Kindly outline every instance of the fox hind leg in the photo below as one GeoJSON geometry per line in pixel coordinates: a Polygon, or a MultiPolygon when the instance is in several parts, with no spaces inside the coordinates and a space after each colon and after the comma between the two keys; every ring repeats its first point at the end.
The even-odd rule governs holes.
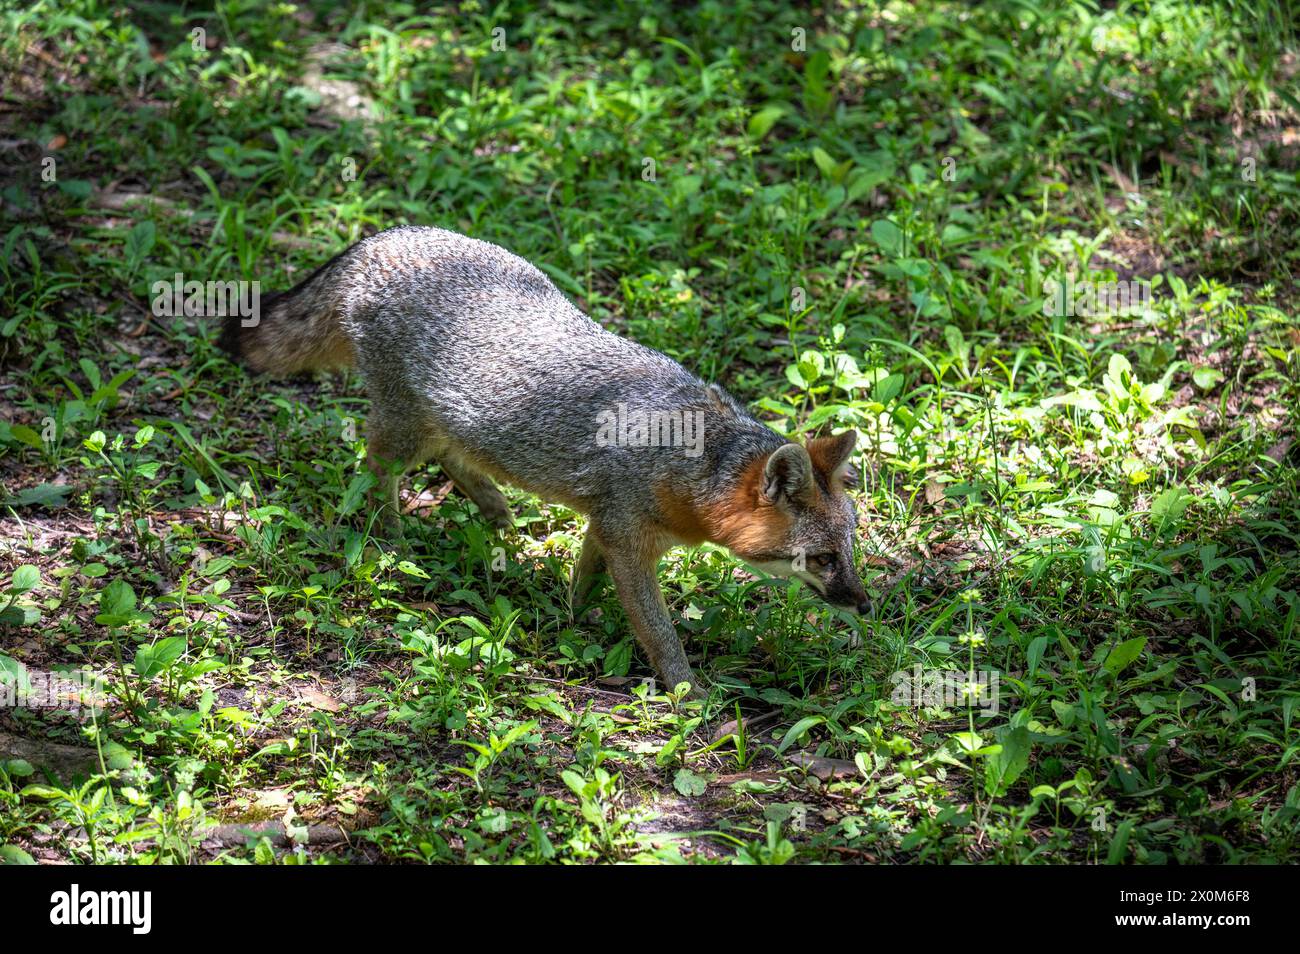
{"type": "Polygon", "coordinates": [[[428,438],[409,428],[395,425],[385,416],[372,414],[368,422],[367,435],[367,463],[378,482],[371,492],[371,505],[389,529],[400,526],[400,508],[399,485],[404,473],[428,459],[431,449],[428,438]]]}
{"type": "Polygon", "coordinates": [[[444,471],[465,495],[477,504],[484,517],[500,529],[508,529],[514,525],[506,500],[492,480],[454,451],[447,439],[432,428],[413,427],[410,423],[394,424],[402,416],[372,413],[368,426],[368,464],[378,482],[372,493],[372,507],[381,514],[387,527],[398,525],[401,512],[399,486],[404,473],[435,457],[444,471]]]}
{"type": "Polygon", "coordinates": [[[579,558],[575,567],[570,589],[570,602],[571,612],[577,612],[585,603],[597,581],[597,576],[605,571],[606,561],[604,552],[595,534],[589,531],[583,541],[579,558]]]}
{"type": "Polygon", "coordinates": [[[500,530],[510,529],[515,524],[505,497],[491,479],[465,460],[452,453],[444,452],[438,459],[439,464],[460,490],[476,504],[484,518],[500,530]]]}

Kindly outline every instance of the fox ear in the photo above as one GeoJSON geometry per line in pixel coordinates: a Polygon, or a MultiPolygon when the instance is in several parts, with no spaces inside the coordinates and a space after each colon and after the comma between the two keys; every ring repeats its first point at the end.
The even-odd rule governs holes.
{"type": "Polygon", "coordinates": [[[805,499],[811,490],[813,481],[812,464],[808,451],[802,446],[794,443],[784,445],[770,455],[765,465],[763,480],[763,496],[773,503],[784,504],[805,499]]]}
{"type": "Polygon", "coordinates": [[[808,452],[815,467],[830,480],[853,486],[856,479],[850,460],[858,437],[856,430],[851,429],[835,436],[814,439],[808,442],[808,452]]]}

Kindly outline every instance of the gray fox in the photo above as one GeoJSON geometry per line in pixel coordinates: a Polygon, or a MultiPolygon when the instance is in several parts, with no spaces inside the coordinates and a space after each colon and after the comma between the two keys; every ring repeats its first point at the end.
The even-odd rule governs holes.
{"type": "Polygon", "coordinates": [[[647,660],[670,689],[686,681],[701,695],[657,582],[657,563],[670,546],[713,541],[764,573],[797,577],[831,604],[865,613],[868,599],[854,563],[855,508],[846,491],[856,431],[795,444],[760,423],[718,385],[706,385],[669,357],[605,330],[575,307],[537,267],[498,246],[438,228],[396,227],[359,241],[286,292],[263,298],[260,319],[249,328],[237,315],[226,319],[220,345],[255,371],[282,374],[356,366],[372,402],[367,424],[368,463],[379,480],[376,503],[397,512],[400,474],[432,458],[490,521],[503,528],[513,525],[506,501],[494,481],[505,482],[585,514],[590,520],[570,586],[571,606],[582,607],[598,574],[608,572],[647,660]]]}

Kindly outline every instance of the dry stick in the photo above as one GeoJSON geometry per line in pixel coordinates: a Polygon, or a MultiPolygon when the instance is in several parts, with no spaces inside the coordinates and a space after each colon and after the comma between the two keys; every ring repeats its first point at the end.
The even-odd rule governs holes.
{"type": "Polygon", "coordinates": [[[774,710],[767,713],[756,715],[747,719],[742,716],[740,724],[734,719],[724,723],[716,728],[710,739],[711,743],[720,742],[729,735],[733,735],[743,727],[747,734],[760,732],[779,720],[783,714],[780,710],[774,710]]]}
{"type": "Polygon", "coordinates": [[[49,53],[34,43],[28,46],[26,50],[27,54],[39,58],[49,66],[61,72],[62,77],[66,77],[67,65],[57,60],[49,53]]]}
{"type": "Polygon", "coordinates": [[[599,694],[614,697],[629,703],[637,702],[636,697],[629,694],[571,684],[562,680],[530,675],[522,673],[502,673],[503,678],[510,678],[534,681],[557,685],[567,688],[593,694],[599,694]]]}
{"type": "Polygon", "coordinates": [[[99,767],[96,750],[89,748],[11,734],[0,730],[0,756],[6,760],[21,759],[45,768],[65,783],[77,777],[84,777],[94,774],[99,767]]]}
{"type": "Polygon", "coordinates": [[[202,840],[215,840],[224,847],[244,844],[250,836],[257,838],[267,838],[274,847],[287,847],[299,843],[309,846],[323,846],[350,843],[350,833],[341,827],[323,824],[310,824],[305,827],[307,836],[304,842],[295,842],[281,821],[244,824],[235,823],[219,824],[202,836],[202,840]]]}

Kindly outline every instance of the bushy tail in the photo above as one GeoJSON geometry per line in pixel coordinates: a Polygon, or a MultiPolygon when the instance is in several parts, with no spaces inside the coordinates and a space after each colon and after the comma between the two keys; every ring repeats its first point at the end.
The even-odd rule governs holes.
{"type": "Polygon", "coordinates": [[[219,343],[224,350],[252,370],[277,375],[288,375],[308,371],[348,368],[355,363],[355,353],[341,326],[343,303],[338,281],[338,272],[343,266],[344,253],[319,268],[289,291],[267,295],[260,302],[254,316],[225,316],[219,343]]]}

